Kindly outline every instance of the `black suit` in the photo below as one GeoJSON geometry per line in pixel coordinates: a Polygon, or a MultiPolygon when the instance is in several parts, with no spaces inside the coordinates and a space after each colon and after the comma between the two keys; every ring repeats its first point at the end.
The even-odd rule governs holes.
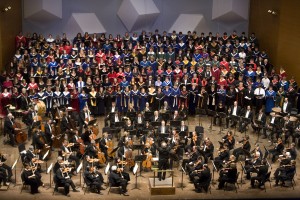
{"type": "MultiPolygon", "coordinates": [[[[169,166],[168,167],[169,163],[168,160],[169,160],[171,147],[172,145],[165,148],[159,147],[158,148],[159,153],[159,157],[158,166],[159,170],[166,170],[169,166]]],[[[167,172],[158,172],[158,176],[159,180],[163,179],[164,181],[166,173],[167,172]]]]}
{"type": "Polygon", "coordinates": [[[237,173],[237,169],[235,168],[231,168],[229,169],[225,172],[220,174],[219,183],[218,188],[221,189],[223,188],[225,183],[230,181],[230,182],[235,180],[236,178],[237,173]]]}
{"type": "Polygon", "coordinates": [[[76,188],[76,187],[73,182],[70,178],[71,177],[68,177],[66,173],[62,173],[62,170],[60,169],[58,169],[55,174],[54,177],[54,182],[56,183],[55,188],[56,192],[58,190],[58,186],[64,186],[65,195],[66,194],[70,193],[69,192],[69,187],[71,186],[74,191],[76,188]]]}
{"type": "Polygon", "coordinates": [[[79,124],[79,132],[81,135],[82,131],[82,130],[85,124],[85,114],[84,110],[83,110],[79,112],[79,122],[78,120],[79,124]]]}
{"type": "Polygon", "coordinates": [[[253,127],[254,131],[258,131],[258,133],[261,129],[261,128],[265,127],[266,121],[266,116],[263,112],[259,121],[259,118],[260,114],[259,112],[256,116],[256,117],[255,121],[261,123],[257,125],[259,126],[257,126],[253,124],[252,125],[252,129],[253,127]]]}
{"type": "Polygon", "coordinates": [[[128,181],[120,176],[120,173],[115,172],[117,171],[112,171],[109,175],[109,182],[111,186],[121,186],[122,188],[122,193],[126,193],[127,191],[127,185],[128,181]]]}
{"type": "MultiPolygon", "coordinates": [[[[234,113],[233,112],[235,107],[233,106],[231,106],[231,109],[229,115],[231,115],[227,118],[226,119],[226,125],[228,128],[229,124],[229,120],[233,121],[232,122],[232,125],[230,126],[234,127],[237,123],[237,121],[233,120],[233,117],[232,117],[234,113]]],[[[236,114],[235,116],[240,116],[241,112],[241,107],[239,106],[236,107],[236,111],[235,115],[236,114]]]]}
{"type": "Polygon", "coordinates": [[[69,119],[66,118],[68,117],[63,117],[61,123],[61,127],[60,125],[61,130],[63,133],[68,132],[69,132],[71,128],[69,119]]]}
{"type": "Polygon", "coordinates": [[[262,186],[264,181],[265,181],[266,176],[268,172],[268,165],[265,165],[261,166],[256,170],[257,174],[257,176],[251,178],[251,186],[254,187],[255,180],[257,180],[259,182],[259,186],[262,186]]]}
{"type": "Polygon", "coordinates": [[[286,110],[284,110],[284,103],[283,103],[282,107],[282,111],[285,115],[286,114],[290,113],[292,108],[292,104],[289,102],[288,101],[286,108],[286,110]]]}
{"type": "Polygon", "coordinates": [[[101,173],[96,171],[97,172],[93,172],[85,171],[84,174],[84,179],[87,185],[88,185],[92,188],[93,187],[97,189],[98,191],[99,194],[100,192],[101,186],[103,183],[103,177],[101,173]]]}
{"type": "MultiPolygon", "coordinates": [[[[244,110],[241,115],[242,118],[246,118],[251,120],[250,122],[250,124],[253,118],[253,113],[250,109],[248,116],[249,117],[246,117],[247,111],[248,110],[244,110]]],[[[239,125],[239,130],[240,132],[244,132],[246,130],[246,126],[248,125],[244,120],[240,120],[239,125]]]]}
{"type": "MultiPolygon", "coordinates": [[[[165,126],[164,129],[164,133],[170,133],[169,126],[165,126]]],[[[163,133],[163,127],[161,126],[159,126],[157,130],[159,134],[160,133],[163,133]]]]}
{"type": "Polygon", "coordinates": [[[51,125],[47,123],[45,125],[45,137],[47,141],[46,141],[49,146],[52,147],[52,138],[51,140],[52,134],[52,129],[51,125]],[[49,128],[51,127],[51,129],[49,128]]]}
{"type": "Polygon", "coordinates": [[[159,115],[156,120],[154,115],[151,119],[152,122],[160,122],[161,121],[161,117],[159,115]]]}
{"type": "MultiPolygon", "coordinates": [[[[70,161],[75,161],[76,165],[75,167],[77,168],[79,166],[80,162],[79,158],[71,154],[68,159],[70,161]]],[[[62,152],[67,152],[67,147],[66,147],[62,145],[61,148],[62,152]]],[[[69,148],[68,151],[70,152],[69,148]]]]}
{"type": "Polygon", "coordinates": [[[15,144],[15,139],[14,132],[13,121],[12,121],[7,117],[6,116],[4,123],[4,135],[8,134],[9,136],[11,145],[14,146],[15,144]]]}

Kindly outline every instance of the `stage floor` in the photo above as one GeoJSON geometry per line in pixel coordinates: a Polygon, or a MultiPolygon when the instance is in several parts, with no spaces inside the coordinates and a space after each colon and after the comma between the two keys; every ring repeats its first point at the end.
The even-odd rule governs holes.
{"type": "MultiPolygon", "coordinates": [[[[72,178],[76,185],[80,188],[80,192],[76,193],[70,192],[72,200],[83,199],[125,199],[123,198],[130,199],[238,199],[261,198],[268,198],[272,199],[277,198],[282,198],[286,199],[291,198],[300,198],[299,192],[300,190],[300,172],[295,176],[296,184],[295,189],[282,187],[273,187],[274,181],[272,183],[272,188],[270,189],[267,183],[267,192],[259,189],[249,189],[251,183],[243,177],[245,184],[241,185],[236,194],[235,191],[230,191],[216,190],[217,184],[213,185],[212,184],[211,194],[201,193],[196,193],[193,184],[189,182],[188,178],[185,174],[183,177],[183,188],[181,188],[182,172],[179,171],[180,167],[174,167],[174,185],[176,188],[176,194],[163,196],[159,195],[151,196],[149,188],[149,178],[153,177],[153,172],[142,172],[143,177],[138,177],[138,187],[141,190],[132,190],[135,186],[135,176],[130,172],[131,180],[128,186],[128,194],[131,196],[125,197],[116,193],[107,194],[108,189],[104,191],[102,191],[103,195],[87,192],[85,195],[81,187],[83,183],[82,177],[80,186],[80,176],[78,175],[72,178]]],[[[12,183],[7,191],[0,191],[0,200],[13,199],[32,199],[46,200],[55,199],[68,199],[64,195],[57,193],[52,197],[53,187],[49,188],[49,174],[42,173],[42,180],[46,186],[45,188],[41,187],[39,188],[40,194],[31,195],[26,188],[20,195],[21,187],[21,180],[20,175],[22,164],[19,162],[16,169],[17,177],[17,184],[16,186],[12,183]]],[[[213,130],[209,131],[209,127],[211,123],[211,119],[206,117],[201,117],[200,123],[203,125],[205,134],[204,137],[209,137],[212,141],[215,147],[215,156],[217,153],[218,143],[225,134],[227,130],[223,130],[220,134],[220,126],[213,126],[213,130]]],[[[1,141],[0,152],[8,154],[6,164],[12,165],[19,156],[18,149],[7,145],[3,145],[3,135],[1,135],[0,143],[1,141]]],[[[193,131],[199,124],[199,117],[189,117],[188,124],[190,131],[193,131]]],[[[254,134],[251,126],[248,131],[252,148],[257,140],[257,135],[254,134]]],[[[262,149],[264,144],[269,149],[270,144],[267,139],[258,138],[262,149]]],[[[52,163],[56,163],[57,154],[57,150],[52,153],[52,158],[47,162],[48,166],[52,163]]],[[[103,117],[98,117],[98,124],[100,132],[99,136],[101,136],[104,119],[103,117]]],[[[243,135],[236,130],[235,135],[236,141],[241,140],[243,135]]],[[[271,177],[278,166],[278,162],[277,163],[272,164],[272,170],[271,177]]],[[[220,174],[214,173],[214,181],[218,183],[217,180],[220,174]]],[[[297,170],[299,167],[299,157],[297,160],[297,170]]],[[[241,171],[241,167],[238,163],[238,171],[241,171]]],[[[28,147],[31,142],[27,142],[25,147],[28,147]]],[[[104,166],[100,171],[104,174],[104,166]]],[[[210,161],[209,166],[212,170],[212,165],[210,161]]],[[[45,163],[41,166],[45,169],[45,163]]],[[[107,180],[106,174],[103,179],[107,180]]],[[[135,156],[138,151],[134,151],[135,156]]],[[[238,143],[235,147],[239,147],[238,143]]]]}

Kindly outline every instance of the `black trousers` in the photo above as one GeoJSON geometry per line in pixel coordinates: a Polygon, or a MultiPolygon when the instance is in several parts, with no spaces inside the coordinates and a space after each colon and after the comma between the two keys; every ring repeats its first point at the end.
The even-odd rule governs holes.
{"type": "MultiPolygon", "coordinates": [[[[158,165],[159,170],[164,170],[168,169],[169,166],[168,161],[169,160],[165,159],[163,160],[159,160],[158,165]]],[[[167,172],[158,172],[158,178],[160,179],[162,179],[160,178],[165,179],[166,173],[167,172]]]]}

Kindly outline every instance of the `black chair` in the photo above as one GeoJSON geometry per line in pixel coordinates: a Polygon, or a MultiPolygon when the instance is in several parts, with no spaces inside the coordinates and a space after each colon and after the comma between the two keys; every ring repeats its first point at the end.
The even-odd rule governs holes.
{"type": "Polygon", "coordinates": [[[21,175],[22,185],[20,193],[23,193],[21,192],[25,189],[27,189],[31,187],[28,183],[27,184],[25,180],[25,176],[22,170],[21,175]]]}
{"type": "Polygon", "coordinates": [[[198,183],[196,184],[197,188],[202,190],[202,189],[206,192],[204,193],[208,193],[208,191],[211,195],[211,185],[212,173],[210,173],[210,178],[208,179],[207,180],[205,183],[200,184],[198,183]]]}
{"type": "Polygon", "coordinates": [[[112,188],[113,189],[118,189],[119,191],[120,196],[122,193],[122,187],[120,186],[112,185],[112,182],[111,184],[108,177],[108,185],[109,189],[107,194],[109,194],[112,188]]]}
{"type": "Polygon", "coordinates": [[[236,178],[235,179],[230,181],[226,181],[225,183],[224,192],[227,188],[227,184],[231,184],[234,185],[236,192],[237,194],[237,190],[239,187],[238,182],[237,181],[240,173],[239,171],[236,175],[236,178]]]}
{"type": "Polygon", "coordinates": [[[265,183],[268,182],[269,182],[270,186],[270,188],[272,188],[271,183],[270,177],[271,173],[271,171],[267,173],[264,179],[261,184],[265,185],[264,186],[265,191],[266,193],[266,188],[265,183]]]}
{"type": "Polygon", "coordinates": [[[295,170],[294,173],[290,175],[289,175],[284,179],[282,181],[281,187],[286,186],[284,187],[288,187],[291,186],[293,189],[294,191],[294,185],[296,185],[295,182],[294,178],[295,174],[295,170]],[[291,184],[288,184],[289,183],[291,184]]]}
{"type": "Polygon", "coordinates": [[[54,195],[56,191],[57,193],[59,188],[64,188],[64,184],[60,183],[57,181],[57,178],[54,174],[53,179],[53,181],[55,186],[53,192],[52,196],[53,195],[54,195]]]}
{"type": "Polygon", "coordinates": [[[86,177],[83,175],[84,182],[82,188],[83,189],[84,187],[84,196],[87,190],[92,191],[96,189],[97,188],[93,187],[93,185],[90,185],[92,184],[88,182],[86,177]]]}

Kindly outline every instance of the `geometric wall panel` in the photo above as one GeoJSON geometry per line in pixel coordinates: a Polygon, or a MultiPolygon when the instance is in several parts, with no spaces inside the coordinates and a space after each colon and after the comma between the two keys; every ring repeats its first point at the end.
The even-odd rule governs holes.
{"type": "Polygon", "coordinates": [[[169,33],[171,33],[175,30],[178,34],[179,31],[182,31],[183,34],[185,34],[189,31],[193,32],[194,31],[201,30],[201,32],[206,32],[207,29],[209,32],[209,28],[206,25],[204,16],[201,14],[180,14],[169,30],[169,33]]]}
{"type": "Polygon", "coordinates": [[[45,22],[60,19],[62,19],[62,0],[24,0],[24,18],[27,19],[34,21],[41,22],[45,22]]]}
{"type": "Polygon", "coordinates": [[[249,16],[249,0],[213,0],[212,13],[212,20],[214,20],[226,23],[235,23],[244,22],[248,20],[249,16]]]}
{"type": "Polygon", "coordinates": [[[65,32],[68,33],[73,33],[77,34],[78,32],[82,33],[87,32],[90,34],[97,33],[105,33],[106,31],[105,29],[99,20],[95,13],[73,13],[66,27],[65,32]]]}
{"type": "Polygon", "coordinates": [[[117,14],[127,29],[128,31],[139,30],[145,28],[150,28],[153,24],[157,18],[160,12],[153,1],[154,0],[123,0],[117,14]]]}

